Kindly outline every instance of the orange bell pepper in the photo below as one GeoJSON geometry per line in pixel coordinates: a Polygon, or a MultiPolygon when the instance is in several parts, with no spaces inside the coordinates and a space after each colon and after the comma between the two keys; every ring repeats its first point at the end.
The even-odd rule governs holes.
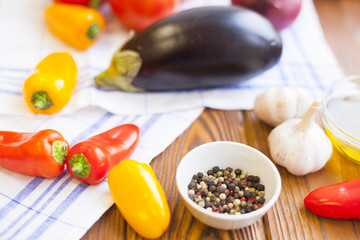
{"type": "Polygon", "coordinates": [[[137,233],[146,238],[158,238],[167,230],[171,218],[171,214],[165,193],[154,172],[150,165],[144,163],[140,163],[134,160],[129,159],[125,159],[110,170],[108,177],[108,183],[110,191],[116,205],[127,222],[137,233]]]}
{"type": "Polygon", "coordinates": [[[69,101],[74,91],[77,80],[77,67],[74,60],[70,54],[66,52],[58,52],[51,54],[45,58],[36,66],[35,71],[25,82],[24,85],[23,93],[26,103],[30,110],[36,113],[51,114],[59,112],[69,101]]]}
{"type": "Polygon", "coordinates": [[[103,17],[97,10],[87,7],[79,5],[60,3],[55,3],[47,8],[45,12],[45,20],[48,27],[53,34],[66,43],[75,48],[81,50],[85,50],[96,42],[103,33],[105,28],[105,21],[103,17]]]}

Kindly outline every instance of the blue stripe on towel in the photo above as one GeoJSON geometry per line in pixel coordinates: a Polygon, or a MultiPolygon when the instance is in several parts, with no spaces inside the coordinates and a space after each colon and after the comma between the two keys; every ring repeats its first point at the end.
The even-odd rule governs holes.
{"type": "Polygon", "coordinates": [[[0,219],[4,219],[4,217],[8,214],[15,208],[19,205],[19,203],[28,197],[33,191],[35,189],[43,182],[45,178],[39,177],[35,177],[32,181],[23,188],[10,202],[0,209],[0,219]]]}

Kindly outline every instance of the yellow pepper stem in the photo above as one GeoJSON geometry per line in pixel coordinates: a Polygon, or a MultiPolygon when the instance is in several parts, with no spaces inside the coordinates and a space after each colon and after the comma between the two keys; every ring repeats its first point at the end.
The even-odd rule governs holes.
{"type": "Polygon", "coordinates": [[[87,37],[92,40],[93,40],[100,36],[101,34],[101,29],[99,25],[100,24],[94,23],[89,27],[89,28],[87,32],[87,37]]]}
{"type": "Polygon", "coordinates": [[[34,92],[31,98],[31,102],[34,106],[34,108],[44,110],[49,109],[52,105],[53,107],[53,103],[51,99],[48,95],[46,91],[38,91],[34,92]]]}

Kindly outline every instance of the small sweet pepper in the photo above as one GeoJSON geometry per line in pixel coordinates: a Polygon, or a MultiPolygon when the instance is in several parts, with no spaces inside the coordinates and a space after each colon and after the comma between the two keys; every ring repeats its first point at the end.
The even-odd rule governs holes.
{"type": "Polygon", "coordinates": [[[45,20],[48,27],[53,34],[69,45],[79,50],[85,50],[96,42],[103,33],[105,28],[105,21],[102,15],[95,9],[80,5],[61,3],[55,3],[48,7],[45,12],[45,20]]]}
{"type": "Polygon", "coordinates": [[[74,60],[70,54],[66,52],[57,52],[51,54],[46,57],[37,65],[33,74],[25,81],[24,86],[23,93],[26,103],[30,110],[36,113],[51,114],[59,112],[69,101],[74,91],[77,80],[77,67],[74,60]]]}
{"type": "Polygon", "coordinates": [[[137,233],[146,238],[159,238],[166,230],[170,222],[171,214],[165,193],[161,185],[157,179],[151,166],[145,163],[140,163],[134,160],[127,159],[122,161],[117,165],[111,169],[108,178],[108,182],[111,194],[119,210],[128,223],[137,233]]]}

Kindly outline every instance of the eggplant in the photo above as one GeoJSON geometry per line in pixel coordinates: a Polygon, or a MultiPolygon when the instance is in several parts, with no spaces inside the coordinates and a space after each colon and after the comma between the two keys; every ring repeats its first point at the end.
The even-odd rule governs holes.
{"type": "Polygon", "coordinates": [[[279,34],[268,20],[254,11],[239,7],[223,6],[208,6],[190,9],[177,13],[154,24],[142,31],[126,42],[115,53],[108,69],[95,77],[95,86],[100,88],[109,89],[117,88],[126,91],[159,91],[204,88],[210,88],[235,84],[253,77],[262,73],[277,63],[281,56],[282,50],[282,42],[279,34]]]}

